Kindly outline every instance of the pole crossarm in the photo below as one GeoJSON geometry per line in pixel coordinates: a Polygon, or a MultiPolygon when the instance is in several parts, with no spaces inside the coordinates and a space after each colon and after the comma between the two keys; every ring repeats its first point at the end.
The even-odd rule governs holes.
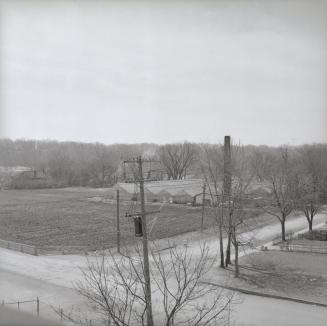
{"type": "MultiPolygon", "coordinates": [[[[133,158],[122,161],[125,163],[133,163],[137,164],[139,162],[140,158],[141,157],[136,157],[138,158],[133,158]]],[[[142,163],[160,163],[160,161],[159,160],[151,159],[143,159],[142,157],[142,163]]]]}
{"type": "MultiPolygon", "coordinates": [[[[132,214],[126,213],[126,217],[128,217],[141,216],[142,214],[142,212],[137,212],[132,214]]],[[[148,211],[143,214],[148,215],[159,213],[161,212],[160,210],[157,210],[153,211],[148,211]]]]}

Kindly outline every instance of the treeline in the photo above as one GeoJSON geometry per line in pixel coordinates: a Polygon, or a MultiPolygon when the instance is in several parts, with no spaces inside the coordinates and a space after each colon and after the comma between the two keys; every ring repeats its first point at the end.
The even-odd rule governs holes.
{"type": "Polygon", "coordinates": [[[38,171],[42,171],[46,179],[39,182],[40,187],[48,186],[53,187],[80,186],[109,186],[116,182],[121,170],[121,161],[127,157],[131,157],[145,153],[152,156],[158,145],[150,144],[120,144],[106,145],[98,143],[63,142],[51,141],[20,140],[0,139],[0,166],[5,167],[16,167],[18,166],[29,167],[38,171]]]}
{"type": "MultiPolygon", "coordinates": [[[[221,175],[223,171],[223,146],[219,144],[199,144],[184,142],[184,143],[160,145],[148,143],[140,144],[118,144],[106,145],[98,143],[91,143],[21,140],[0,139],[0,166],[7,167],[25,166],[43,172],[46,178],[43,186],[55,187],[76,186],[109,186],[129,176],[131,171],[124,171],[123,160],[140,155],[147,157],[155,158],[159,163],[147,171],[147,177],[159,179],[203,178],[205,164],[210,159],[215,171],[221,175]]],[[[313,178],[321,181],[326,179],[327,153],[327,144],[313,144],[294,147],[287,147],[288,151],[290,170],[295,171],[297,175],[305,174],[307,178],[313,178]]],[[[262,182],[270,178],[273,163],[280,154],[280,148],[264,146],[254,146],[242,146],[242,156],[246,157],[247,164],[244,168],[248,174],[254,177],[257,181],[262,182]]]]}

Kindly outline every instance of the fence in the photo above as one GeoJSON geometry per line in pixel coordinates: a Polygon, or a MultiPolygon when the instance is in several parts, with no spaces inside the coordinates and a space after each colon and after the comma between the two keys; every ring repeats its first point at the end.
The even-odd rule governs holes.
{"type": "Polygon", "coordinates": [[[15,242],[11,241],[4,240],[0,239],[0,247],[17,251],[28,254],[37,256],[38,254],[38,250],[36,246],[28,245],[15,242]]]}
{"type": "Polygon", "coordinates": [[[36,307],[35,308],[37,316],[39,316],[40,312],[40,301],[38,296],[34,301],[34,299],[32,300],[13,301],[5,302],[3,299],[2,302],[2,306],[12,305],[16,305],[18,309],[19,311],[20,309],[22,304],[29,303],[36,303],[36,307]]]}
{"type": "Polygon", "coordinates": [[[304,252],[319,253],[327,254],[327,247],[323,246],[313,245],[307,244],[303,244],[295,243],[289,242],[291,243],[280,244],[279,246],[282,251],[304,252]]]}
{"type": "Polygon", "coordinates": [[[58,308],[53,305],[49,303],[39,299],[39,296],[34,299],[26,300],[8,301],[2,300],[1,305],[4,306],[8,306],[15,307],[19,310],[30,313],[34,314],[38,317],[45,317],[50,320],[50,311],[52,314],[51,320],[60,320],[62,323],[70,325],[101,326],[105,325],[103,323],[99,323],[98,321],[86,318],[82,318],[81,312],[66,311],[59,306],[58,308]],[[32,306],[27,304],[33,304],[32,306]],[[27,307],[26,309],[25,303],[27,307]]]}

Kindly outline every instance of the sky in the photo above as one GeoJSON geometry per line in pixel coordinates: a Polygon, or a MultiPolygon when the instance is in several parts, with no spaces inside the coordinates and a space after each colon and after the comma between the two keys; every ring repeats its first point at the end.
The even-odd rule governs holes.
{"type": "Polygon", "coordinates": [[[35,139],[48,139],[111,143],[166,143],[183,141],[221,143],[225,134],[244,144],[291,145],[327,141],[327,0],[282,0],[178,1],[135,1],[92,1],[82,0],[32,1],[0,0],[0,137],[35,139]]]}

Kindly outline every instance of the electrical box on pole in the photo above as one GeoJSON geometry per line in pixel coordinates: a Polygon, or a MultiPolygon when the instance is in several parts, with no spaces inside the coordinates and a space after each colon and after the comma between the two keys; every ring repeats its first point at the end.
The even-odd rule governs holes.
{"type": "Polygon", "coordinates": [[[136,237],[141,237],[143,236],[142,223],[142,217],[140,216],[134,216],[133,219],[134,220],[135,234],[136,237]]]}

